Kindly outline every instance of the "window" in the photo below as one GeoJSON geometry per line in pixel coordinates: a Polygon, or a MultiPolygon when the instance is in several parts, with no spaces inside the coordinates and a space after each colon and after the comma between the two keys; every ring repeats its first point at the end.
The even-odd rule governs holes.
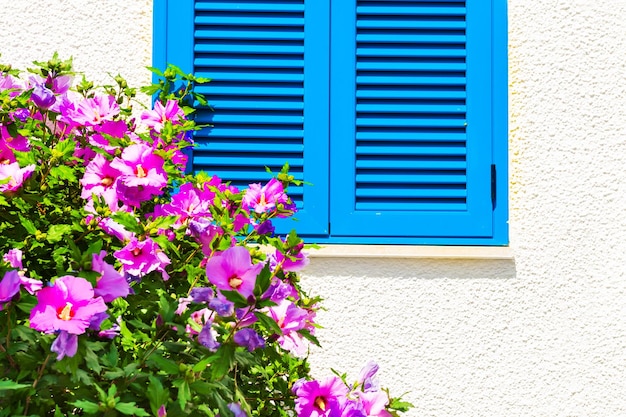
{"type": "Polygon", "coordinates": [[[267,180],[265,165],[275,172],[287,161],[294,175],[310,184],[289,191],[299,206],[298,223],[289,223],[311,242],[476,245],[508,244],[506,0],[334,0],[155,0],[154,65],[162,68],[169,62],[213,81],[197,90],[206,94],[214,110],[199,109],[197,121],[214,125],[196,136],[198,145],[193,154],[193,170],[205,170],[242,185],[267,180]]]}

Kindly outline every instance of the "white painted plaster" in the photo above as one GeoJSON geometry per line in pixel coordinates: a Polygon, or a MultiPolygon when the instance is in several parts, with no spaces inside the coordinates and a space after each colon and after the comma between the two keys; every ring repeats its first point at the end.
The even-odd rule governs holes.
{"type": "MultiPolygon", "coordinates": [[[[510,215],[512,260],[375,259],[315,258],[303,278],[304,287],[325,296],[327,311],[320,313],[322,349],[311,354],[315,373],[321,377],[329,366],[355,375],[368,358],[381,362],[381,381],[396,393],[408,391],[406,398],[417,406],[408,416],[416,416],[626,416],[626,221],[624,214],[626,200],[626,0],[509,0],[510,148],[510,215]]],[[[150,82],[143,68],[151,63],[151,2],[130,0],[84,1],[0,0],[0,60],[21,65],[48,57],[53,50],[75,57],[76,68],[105,80],[105,71],[120,72],[135,84],[150,82]]]]}

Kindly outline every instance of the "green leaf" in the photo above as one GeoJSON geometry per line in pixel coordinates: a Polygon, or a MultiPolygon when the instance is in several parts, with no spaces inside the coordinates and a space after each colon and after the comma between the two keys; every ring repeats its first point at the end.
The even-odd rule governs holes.
{"type": "Polygon", "coordinates": [[[399,411],[403,412],[407,412],[410,408],[414,408],[414,405],[408,402],[400,400],[401,399],[392,399],[391,404],[390,402],[389,408],[399,411]]]}
{"type": "Polygon", "coordinates": [[[228,300],[234,303],[236,308],[243,308],[249,305],[246,298],[238,292],[236,291],[228,291],[220,290],[221,294],[228,300]]]}
{"type": "Polygon", "coordinates": [[[320,347],[321,346],[319,341],[315,336],[311,334],[310,330],[306,329],[301,329],[297,332],[301,335],[306,339],[308,340],[316,346],[320,347]]]}
{"type": "Polygon", "coordinates": [[[155,67],[149,66],[145,68],[149,69],[148,70],[157,75],[162,77],[164,76],[163,72],[159,69],[155,67]]]}
{"type": "Polygon", "coordinates": [[[99,405],[96,403],[90,401],[84,400],[78,400],[74,402],[69,403],[72,405],[77,408],[78,408],[82,409],[85,413],[90,414],[95,414],[99,412],[99,405]]]}
{"type": "Polygon", "coordinates": [[[151,409],[156,416],[159,408],[163,405],[167,403],[169,397],[169,393],[164,388],[160,380],[156,377],[152,375],[149,375],[149,384],[147,390],[147,395],[150,402],[151,409]]]}
{"type": "Polygon", "coordinates": [[[229,371],[233,365],[234,361],[235,346],[228,344],[222,344],[216,353],[220,357],[211,365],[211,375],[213,380],[218,380],[225,376],[229,371]]]}
{"type": "Polygon", "coordinates": [[[50,173],[51,176],[60,180],[66,180],[72,182],[76,182],[77,178],[74,173],[73,169],[65,165],[61,165],[56,167],[51,168],[50,173]]]}
{"type": "Polygon", "coordinates": [[[257,277],[255,285],[254,294],[259,299],[267,290],[271,284],[271,275],[270,266],[267,262],[257,277]]]}
{"type": "Polygon", "coordinates": [[[156,233],[160,229],[168,229],[175,223],[179,216],[164,216],[162,217],[158,217],[154,220],[146,225],[144,230],[156,233]]]}
{"type": "Polygon", "coordinates": [[[95,372],[97,374],[101,373],[102,368],[99,362],[99,358],[92,349],[88,346],[87,345],[85,352],[85,356],[84,356],[86,364],[87,364],[88,368],[95,372]]]}
{"type": "Polygon", "coordinates": [[[56,151],[65,157],[73,154],[76,148],[76,141],[72,139],[67,139],[58,143],[54,148],[55,152],[56,151]]]}
{"type": "Polygon", "coordinates": [[[137,407],[135,402],[130,402],[126,403],[120,402],[115,405],[115,409],[123,414],[128,415],[134,415],[142,417],[147,416],[151,416],[142,408],[137,407]]]}
{"type": "Polygon", "coordinates": [[[164,358],[158,354],[154,354],[150,356],[149,361],[153,363],[158,368],[162,371],[166,373],[166,374],[175,375],[179,374],[179,366],[173,361],[169,359],[164,358]]]}
{"type": "Polygon", "coordinates": [[[51,225],[47,233],[47,241],[50,243],[55,243],[61,241],[66,234],[70,234],[72,230],[71,225],[63,224],[56,225],[51,225]]]}
{"type": "Polygon", "coordinates": [[[130,213],[119,211],[114,213],[111,217],[114,221],[125,227],[128,231],[140,234],[143,232],[142,228],[135,216],[130,213]]]}
{"type": "Polygon", "coordinates": [[[18,213],[19,218],[22,225],[26,230],[28,233],[32,234],[36,234],[37,230],[33,223],[28,219],[24,217],[20,214],[18,213]]]}
{"type": "Polygon", "coordinates": [[[277,324],[275,320],[263,313],[255,310],[254,314],[255,316],[261,323],[266,329],[270,330],[279,335],[282,335],[282,331],[278,324],[277,324]]]}
{"type": "Polygon", "coordinates": [[[32,386],[31,384],[19,384],[13,381],[7,380],[2,380],[4,381],[0,381],[0,391],[9,390],[16,390],[21,389],[28,388],[32,386]]]}
{"type": "Polygon", "coordinates": [[[183,380],[180,384],[178,388],[178,399],[181,410],[185,410],[185,406],[191,399],[191,392],[190,387],[187,381],[183,380]]]}
{"type": "Polygon", "coordinates": [[[207,367],[208,365],[212,363],[220,357],[219,355],[212,355],[200,361],[192,368],[193,372],[197,372],[196,373],[204,371],[207,367]]]}

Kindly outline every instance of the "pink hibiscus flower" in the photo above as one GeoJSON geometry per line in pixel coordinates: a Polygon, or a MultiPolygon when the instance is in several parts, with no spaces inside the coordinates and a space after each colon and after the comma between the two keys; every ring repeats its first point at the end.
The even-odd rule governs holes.
{"type": "Polygon", "coordinates": [[[272,178],[266,185],[261,186],[261,184],[251,184],[243,197],[242,204],[260,214],[275,209],[278,203],[286,204],[288,202],[288,198],[284,191],[282,183],[274,178],[272,178]]]}
{"type": "Polygon", "coordinates": [[[164,169],[164,160],[159,156],[154,154],[152,148],[143,143],[138,143],[125,148],[120,158],[115,158],[111,163],[111,167],[119,171],[120,175],[117,193],[120,200],[132,206],[139,206],[142,202],[162,193],[162,188],[167,185],[167,175],[164,169]]]}
{"type": "Polygon", "coordinates": [[[263,267],[263,263],[252,264],[250,254],[246,248],[239,246],[235,246],[210,258],[206,266],[206,273],[209,281],[213,284],[220,290],[233,291],[237,291],[243,296],[247,298],[253,294],[257,276],[263,267]]]}
{"type": "Polygon", "coordinates": [[[22,186],[24,181],[28,179],[35,170],[35,166],[34,163],[23,168],[20,168],[18,162],[14,162],[9,164],[0,164],[0,192],[16,191],[22,186]]]}
{"type": "Polygon", "coordinates": [[[170,260],[167,256],[161,249],[159,245],[150,238],[140,241],[136,237],[132,237],[126,246],[120,250],[115,252],[114,255],[122,264],[124,273],[128,274],[136,278],[140,278],[149,273],[155,271],[161,272],[164,280],[170,279],[164,268],[170,264],[170,260]]]}
{"type": "Polygon", "coordinates": [[[89,326],[93,315],[107,311],[107,306],[101,297],[94,298],[94,290],[91,284],[84,278],[69,276],[64,276],[56,279],[53,285],[42,289],[37,292],[37,305],[31,310],[30,319],[30,326],[36,330],[48,333],[60,331],[78,335],[84,333],[89,326]]]}
{"type": "Polygon", "coordinates": [[[295,383],[293,390],[297,397],[296,402],[296,412],[299,417],[321,417],[340,415],[349,390],[339,377],[333,376],[321,381],[314,380],[310,381],[301,380],[295,383]]]}
{"type": "Polygon", "coordinates": [[[145,125],[151,128],[157,132],[160,132],[167,121],[174,123],[178,122],[184,118],[184,112],[179,106],[177,100],[169,100],[164,107],[160,101],[156,102],[153,110],[144,111],[141,115],[141,119],[145,125]]]}

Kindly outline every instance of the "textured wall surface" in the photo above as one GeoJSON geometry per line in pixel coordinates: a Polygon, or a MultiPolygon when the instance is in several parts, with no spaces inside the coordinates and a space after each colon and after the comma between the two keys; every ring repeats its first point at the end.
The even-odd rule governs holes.
{"type": "MultiPolygon", "coordinates": [[[[355,376],[367,358],[382,363],[381,379],[395,393],[408,392],[406,398],[417,406],[409,416],[626,416],[626,219],[623,212],[626,205],[626,36],[626,0],[509,0],[510,150],[510,214],[512,261],[496,260],[314,259],[304,276],[304,287],[325,297],[328,310],[320,313],[322,349],[311,355],[317,376],[324,376],[330,366],[355,376]]],[[[45,59],[56,49],[64,56],[74,55],[77,68],[105,80],[105,71],[120,72],[135,84],[150,81],[143,67],[150,64],[151,2],[132,0],[82,1],[0,0],[1,61],[24,65],[35,59],[45,59]]]]}
{"type": "Polygon", "coordinates": [[[121,74],[132,86],[145,85],[151,83],[151,73],[144,68],[151,65],[152,13],[152,0],[143,0],[0,0],[0,62],[9,63],[18,68],[24,69],[32,65],[32,61],[44,61],[49,59],[56,50],[61,58],[74,57],[74,66],[76,71],[84,72],[88,79],[100,84],[114,82],[108,74],[116,75],[121,74]]]}

